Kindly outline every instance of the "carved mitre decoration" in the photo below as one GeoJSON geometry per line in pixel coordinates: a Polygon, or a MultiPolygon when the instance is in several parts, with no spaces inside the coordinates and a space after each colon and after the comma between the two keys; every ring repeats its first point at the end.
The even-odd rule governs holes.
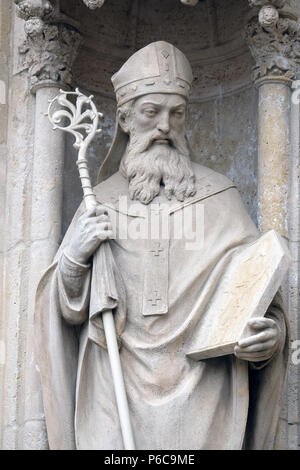
{"type": "MultiPolygon", "coordinates": [[[[256,63],[253,72],[253,79],[256,80],[270,77],[274,78],[279,77],[283,79],[290,80],[294,79],[297,73],[298,66],[300,59],[300,34],[299,23],[289,15],[285,16],[283,11],[278,11],[275,7],[268,2],[261,0],[254,0],[250,3],[257,5],[263,5],[259,12],[258,18],[254,17],[248,24],[246,30],[246,40],[256,63]]],[[[273,1],[277,6],[281,6],[286,2],[280,1],[273,1]]]]}

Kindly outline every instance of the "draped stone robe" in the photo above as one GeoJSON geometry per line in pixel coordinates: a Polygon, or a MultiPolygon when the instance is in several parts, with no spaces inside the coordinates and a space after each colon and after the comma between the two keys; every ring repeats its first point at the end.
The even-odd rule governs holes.
{"type": "MultiPolygon", "coordinates": [[[[95,188],[97,200],[106,207],[113,222],[115,237],[110,243],[115,262],[116,279],[120,303],[114,314],[120,345],[120,353],[137,449],[214,449],[273,448],[288,358],[287,353],[284,315],[280,301],[275,300],[267,313],[276,320],[285,340],[274,357],[265,363],[250,364],[231,355],[199,362],[194,361],[186,357],[193,332],[200,328],[210,298],[236,248],[258,238],[258,231],[246,212],[236,188],[227,178],[209,169],[193,163],[196,178],[197,196],[180,203],[174,200],[168,202],[162,193],[148,207],[128,198],[128,183],[118,172],[95,188]],[[190,207],[195,227],[200,216],[204,237],[187,250],[187,240],[174,235],[174,229],[180,222],[180,215],[190,207]],[[168,220],[170,229],[167,237],[150,238],[138,237],[138,233],[145,233],[154,210],[156,220],[168,220]],[[128,228],[129,238],[125,235],[124,227],[128,228]],[[195,303],[202,306],[194,311],[195,303]]],[[[89,268],[75,266],[63,253],[73,231],[74,223],[84,209],[82,205],[77,212],[54,262],[44,274],[37,291],[36,314],[38,359],[42,380],[44,404],[50,447],[56,449],[122,449],[123,445],[101,317],[88,311],[94,300],[94,291],[102,285],[100,279],[91,291],[91,272],[89,268]]]]}

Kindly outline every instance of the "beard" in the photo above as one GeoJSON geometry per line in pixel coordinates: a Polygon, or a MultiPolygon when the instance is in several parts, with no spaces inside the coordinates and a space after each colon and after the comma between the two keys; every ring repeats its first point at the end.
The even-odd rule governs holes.
{"type": "Polygon", "coordinates": [[[184,136],[180,137],[168,133],[168,144],[160,144],[155,141],[159,139],[166,139],[166,136],[156,135],[137,136],[131,133],[130,140],[120,165],[120,172],[128,179],[129,187],[129,194],[131,199],[138,200],[144,204],[149,204],[163,189],[167,199],[171,200],[173,196],[179,201],[183,201],[187,198],[194,196],[196,194],[194,173],[192,168],[188,146],[184,136]]]}

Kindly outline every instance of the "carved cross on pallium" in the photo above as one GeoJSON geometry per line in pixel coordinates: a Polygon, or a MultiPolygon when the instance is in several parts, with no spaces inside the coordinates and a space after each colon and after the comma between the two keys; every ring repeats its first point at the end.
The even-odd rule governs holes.
{"type": "Polygon", "coordinates": [[[159,256],[161,251],[162,253],[164,250],[161,246],[159,242],[158,242],[152,250],[150,250],[153,254],[153,256],[159,256]]]}
{"type": "Polygon", "coordinates": [[[150,304],[153,306],[157,306],[157,304],[160,300],[161,302],[161,297],[157,290],[154,292],[154,296],[151,297],[154,297],[147,300],[152,303],[150,304]]]}
{"type": "Polygon", "coordinates": [[[161,315],[168,313],[168,260],[169,240],[161,239],[154,237],[147,247],[147,251],[145,254],[144,281],[143,292],[143,308],[142,312],[144,316],[161,315]]]}

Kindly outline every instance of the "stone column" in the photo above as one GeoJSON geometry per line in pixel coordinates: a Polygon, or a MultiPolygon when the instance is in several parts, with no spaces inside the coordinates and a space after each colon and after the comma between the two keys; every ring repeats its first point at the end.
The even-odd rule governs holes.
{"type": "Polygon", "coordinates": [[[25,347],[26,355],[24,374],[25,379],[24,386],[24,425],[22,441],[23,448],[27,449],[40,448],[38,442],[46,442],[40,437],[45,431],[44,422],[41,418],[43,410],[39,375],[34,356],[34,305],[36,288],[42,273],[51,263],[59,245],[61,234],[62,193],[62,179],[64,163],[64,135],[60,132],[54,133],[45,114],[50,100],[58,94],[59,88],[55,86],[45,86],[41,83],[35,90],[36,101],[35,110],[34,155],[33,161],[32,184],[31,219],[30,236],[31,240],[30,249],[30,274],[28,282],[28,295],[26,331],[26,343],[25,347]]]}
{"type": "MultiPolygon", "coordinates": [[[[73,22],[55,8],[56,3],[45,0],[15,0],[18,16],[25,20],[26,39],[19,51],[23,69],[28,69],[28,83],[30,92],[35,96],[35,110],[32,165],[30,177],[31,181],[31,207],[27,212],[27,218],[22,221],[22,234],[27,240],[25,244],[25,258],[13,258],[11,264],[7,263],[6,272],[8,301],[6,305],[7,331],[6,337],[7,351],[7,362],[5,381],[9,385],[4,392],[2,449],[42,449],[47,447],[47,439],[43,411],[39,373],[34,359],[34,325],[33,318],[36,287],[43,271],[49,266],[60,242],[61,231],[62,188],[64,153],[64,135],[58,131],[53,132],[46,114],[50,99],[56,96],[61,88],[68,88],[72,81],[71,68],[80,43],[80,36],[73,22]],[[10,296],[10,292],[14,289],[12,280],[17,271],[16,263],[24,263],[24,268],[20,276],[22,291],[20,297],[14,293],[10,296]]],[[[11,219],[10,211],[19,212],[8,200],[8,211],[7,220],[11,219]]],[[[24,178],[28,178],[28,174],[24,171],[24,178]]],[[[16,196],[12,190],[10,198],[16,196]]],[[[20,180],[17,184],[24,184],[20,180]]]]}
{"type": "MultiPolygon", "coordinates": [[[[258,4],[269,3],[261,8],[258,14],[251,19],[247,27],[246,38],[255,61],[253,79],[259,90],[258,119],[259,137],[258,172],[259,181],[258,188],[258,219],[260,228],[263,232],[274,228],[285,237],[288,238],[287,213],[288,171],[290,148],[290,107],[291,85],[297,71],[297,64],[295,60],[299,48],[297,17],[293,18],[290,12],[286,15],[284,9],[278,10],[268,2],[261,0],[252,0],[251,4],[258,4]]],[[[278,5],[284,5],[283,0],[272,2],[278,5]]]]}
{"type": "MultiPolygon", "coordinates": [[[[295,256],[295,247],[292,241],[298,226],[298,218],[296,206],[299,195],[293,193],[298,191],[296,155],[297,137],[296,127],[300,125],[296,114],[300,111],[291,106],[291,86],[299,71],[300,47],[299,12],[294,3],[288,0],[249,0],[251,6],[258,7],[247,26],[246,39],[255,60],[253,79],[259,90],[258,117],[259,148],[258,153],[258,214],[259,228],[264,232],[273,228],[289,241],[292,253],[295,256]]],[[[297,387],[299,371],[291,365],[289,372],[288,385],[286,397],[286,406],[282,416],[281,437],[277,446],[292,449],[298,448],[299,392],[297,387]]],[[[299,269],[299,259],[294,259],[288,278],[281,288],[288,310],[292,327],[292,340],[297,338],[299,317],[298,302],[299,293],[294,290],[299,288],[296,273],[299,269]]]]}
{"type": "Polygon", "coordinates": [[[258,127],[259,131],[258,142],[259,140],[258,150],[259,154],[258,167],[258,221],[261,231],[265,232],[273,228],[286,238],[287,236],[287,202],[288,180],[288,167],[290,147],[289,125],[290,107],[290,94],[289,81],[274,78],[272,81],[263,79],[259,83],[258,127]]]}

